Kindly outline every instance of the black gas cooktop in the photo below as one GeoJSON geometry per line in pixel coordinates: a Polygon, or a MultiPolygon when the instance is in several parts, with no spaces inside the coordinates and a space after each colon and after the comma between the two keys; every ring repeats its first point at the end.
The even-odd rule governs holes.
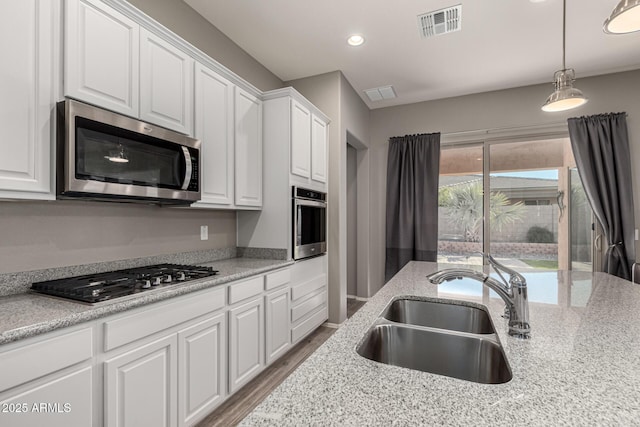
{"type": "Polygon", "coordinates": [[[171,264],[155,265],[73,277],[33,283],[31,289],[36,292],[93,304],[168,286],[214,275],[219,272],[211,267],[171,264]]]}

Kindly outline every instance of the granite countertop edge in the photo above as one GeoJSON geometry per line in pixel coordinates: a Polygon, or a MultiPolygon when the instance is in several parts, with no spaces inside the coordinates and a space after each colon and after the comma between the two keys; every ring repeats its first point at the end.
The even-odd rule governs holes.
{"type": "Polygon", "coordinates": [[[219,264],[233,267],[237,265],[243,271],[235,271],[230,274],[203,279],[146,293],[142,293],[137,297],[95,306],[69,301],[32,292],[0,297],[0,345],[7,344],[63,328],[98,319],[162,301],[258,275],[295,264],[293,260],[275,260],[263,259],[233,258],[232,259],[216,260],[202,264],[216,268],[219,264]],[[19,326],[13,326],[17,322],[10,319],[18,314],[29,321],[18,321],[19,326]],[[256,265],[251,265],[253,261],[256,265]],[[20,309],[20,313],[15,312],[20,309]]]}

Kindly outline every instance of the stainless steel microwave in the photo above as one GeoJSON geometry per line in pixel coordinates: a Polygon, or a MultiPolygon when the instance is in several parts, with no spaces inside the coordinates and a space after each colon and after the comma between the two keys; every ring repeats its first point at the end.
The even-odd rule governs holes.
{"type": "Polygon", "coordinates": [[[293,258],[296,260],[318,255],[323,254],[327,251],[326,234],[326,193],[293,186],[292,188],[293,204],[293,258]]]}
{"type": "Polygon", "coordinates": [[[59,198],[81,198],[91,200],[126,201],[165,204],[190,204],[200,199],[200,141],[179,133],[73,100],[68,99],[58,104],[57,183],[57,194],[59,198]]]}

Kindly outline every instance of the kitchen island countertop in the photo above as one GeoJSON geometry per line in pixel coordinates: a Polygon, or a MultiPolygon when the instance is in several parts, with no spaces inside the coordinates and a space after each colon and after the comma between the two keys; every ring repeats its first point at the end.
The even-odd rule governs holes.
{"type": "Polygon", "coordinates": [[[508,336],[506,320],[501,317],[504,307],[503,300],[472,279],[456,280],[437,286],[428,282],[425,275],[453,265],[419,262],[411,262],[389,282],[242,422],[243,426],[266,425],[404,426],[429,425],[640,425],[640,286],[606,274],[562,271],[527,273],[532,339],[522,340],[508,336]],[[379,363],[363,358],[355,352],[356,346],[390,301],[399,295],[416,295],[438,299],[457,299],[483,304],[488,308],[514,377],[505,384],[481,384],[379,363]]]}
{"type": "Polygon", "coordinates": [[[291,265],[294,261],[244,258],[232,258],[199,264],[200,265],[210,266],[219,271],[218,275],[192,281],[138,294],[134,297],[98,304],[94,306],[30,292],[0,297],[0,344],[4,344],[110,315],[145,305],[216,286],[291,265]]]}

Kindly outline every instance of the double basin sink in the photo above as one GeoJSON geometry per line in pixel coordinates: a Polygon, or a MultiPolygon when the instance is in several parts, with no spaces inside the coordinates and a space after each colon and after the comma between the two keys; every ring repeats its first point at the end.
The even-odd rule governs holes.
{"type": "Polygon", "coordinates": [[[498,384],[508,382],[512,377],[512,373],[488,312],[483,306],[469,303],[462,304],[415,297],[398,297],[390,302],[379,318],[369,330],[355,350],[362,356],[378,362],[446,376],[486,384],[498,384]]]}

